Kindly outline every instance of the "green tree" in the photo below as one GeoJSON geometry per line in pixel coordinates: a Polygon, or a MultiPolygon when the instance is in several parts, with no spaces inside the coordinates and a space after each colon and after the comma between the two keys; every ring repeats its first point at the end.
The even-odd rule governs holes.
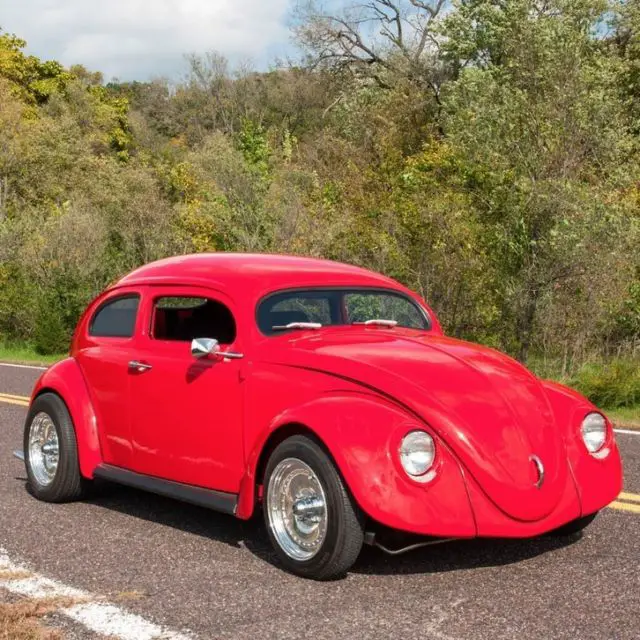
{"type": "Polygon", "coordinates": [[[459,70],[458,78],[447,89],[445,131],[465,175],[465,187],[485,229],[479,238],[495,272],[503,323],[503,342],[525,361],[532,343],[540,304],[556,287],[585,275],[591,266],[590,255],[596,245],[601,252],[614,248],[625,225],[609,224],[613,217],[624,216],[626,211],[612,205],[617,190],[624,187],[626,176],[620,170],[628,161],[629,143],[624,112],[615,91],[620,66],[613,57],[603,55],[601,43],[595,36],[607,5],[597,0],[556,0],[544,3],[527,0],[515,0],[506,4],[491,0],[462,0],[445,22],[446,56],[459,70]]]}
{"type": "Polygon", "coordinates": [[[0,75],[8,80],[15,95],[30,104],[41,104],[47,101],[53,94],[64,91],[72,76],[62,65],[55,61],[42,61],[36,57],[25,55],[23,50],[26,45],[25,41],[11,34],[0,32],[0,75]]]}

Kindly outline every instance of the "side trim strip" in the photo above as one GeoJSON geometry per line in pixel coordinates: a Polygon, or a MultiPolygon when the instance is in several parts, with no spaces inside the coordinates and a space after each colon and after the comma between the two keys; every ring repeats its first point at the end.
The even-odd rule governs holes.
{"type": "Polygon", "coordinates": [[[94,477],[154,493],[221,512],[234,515],[236,510],[238,495],[171,481],[149,476],[111,465],[101,464],[94,470],[94,477]]]}

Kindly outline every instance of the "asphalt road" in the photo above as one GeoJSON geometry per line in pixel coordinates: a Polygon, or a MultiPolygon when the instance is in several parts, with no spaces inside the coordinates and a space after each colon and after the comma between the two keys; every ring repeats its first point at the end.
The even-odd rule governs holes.
{"type": "MultiPolygon", "coordinates": [[[[336,638],[505,639],[518,638],[640,639],[640,513],[606,509],[579,540],[568,544],[549,538],[520,541],[481,541],[449,543],[393,558],[367,548],[350,574],[341,582],[317,583],[293,577],[276,567],[261,523],[243,523],[233,518],[129,489],[108,486],[88,502],[65,505],[40,504],[26,492],[23,464],[11,458],[11,450],[20,447],[26,407],[0,402],[0,545],[13,557],[23,559],[42,574],[86,590],[109,595],[135,591],[144,595],[126,603],[127,610],[174,629],[187,629],[200,638],[336,638]]],[[[640,435],[617,435],[625,463],[625,491],[640,494],[640,435]]],[[[0,393],[28,396],[39,371],[0,366],[0,393]]]]}

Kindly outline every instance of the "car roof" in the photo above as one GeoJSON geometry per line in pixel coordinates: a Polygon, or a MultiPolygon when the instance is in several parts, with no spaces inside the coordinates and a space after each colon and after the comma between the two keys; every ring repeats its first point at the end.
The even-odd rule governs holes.
{"type": "Polygon", "coordinates": [[[375,286],[407,291],[399,283],[380,274],[355,266],[323,259],[285,255],[265,254],[231,253],[220,252],[184,255],[156,261],[136,269],[116,283],[113,287],[155,284],[195,284],[224,289],[242,287],[243,294],[263,295],[276,290],[310,286],[375,286]]]}

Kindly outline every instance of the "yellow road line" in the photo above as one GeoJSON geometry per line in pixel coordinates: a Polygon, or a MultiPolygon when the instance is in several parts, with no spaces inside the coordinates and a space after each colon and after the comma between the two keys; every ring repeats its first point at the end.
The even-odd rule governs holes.
{"type": "Polygon", "coordinates": [[[29,402],[28,401],[30,400],[29,396],[25,396],[12,394],[4,393],[0,393],[0,397],[4,397],[6,398],[20,400],[29,402]]]}
{"type": "Polygon", "coordinates": [[[29,399],[28,397],[9,394],[0,393],[0,402],[4,403],[13,404],[21,406],[29,406],[29,399]]]}
{"type": "Polygon", "coordinates": [[[618,510],[626,511],[634,513],[640,513],[640,504],[632,504],[615,501],[608,505],[611,508],[618,510]]]}
{"type": "Polygon", "coordinates": [[[640,494],[637,494],[625,492],[621,492],[618,497],[618,499],[628,501],[635,502],[639,502],[640,504],[640,494]]]}
{"type": "Polygon", "coordinates": [[[4,398],[0,397],[0,403],[2,403],[11,404],[19,406],[28,407],[30,403],[21,401],[4,398]]]}

